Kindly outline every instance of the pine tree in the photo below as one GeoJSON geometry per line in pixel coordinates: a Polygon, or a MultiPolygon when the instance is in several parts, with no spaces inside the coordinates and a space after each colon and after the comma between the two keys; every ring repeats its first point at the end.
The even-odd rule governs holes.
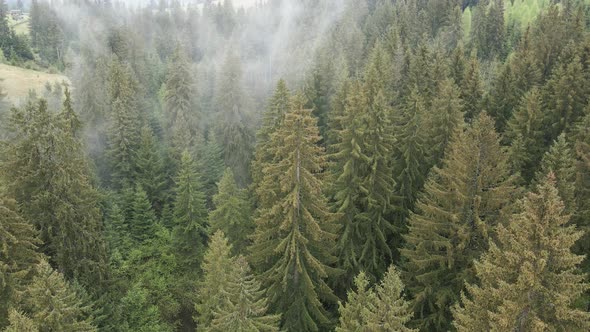
{"type": "Polygon", "coordinates": [[[139,183],[136,187],[132,208],[132,217],[130,221],[129,233],[136,244],[142,244],[154,238],[155,232],[156,217],[147,194],[139,183]]]}
{"type": "Polygon", "coordinates": [[[223,149],[217,141],[214,135],[210,134],[206,143],[202,146],[202,150],[199,155],[199,170],[202,175],[202,180],[204,188],[204,192],[207,198],[208,208],[212,208],[212,198],[217,191],[217,184],[220,180],[223,174],[225,169],[223,157],[223,149]]]}
{"type": "Polygon", "coordinates": [[[251,259],[259,270],[263,272],[261,276],[263,284],[268,288],[269,304],[275,311],[282,314],[282,328],[292,331],[308,330],[313,331],[330,324],[328,314],[320,301],[334,301],[335,297],[326,282],[327,278],[335,272],[329,265],[335,262],[333,253],[335,237],[333,232],[332,215],[329,213],[326,200],[322,193],[322,181],[319,173],[325,168],[326,159],[322,148],[316,144],[320,139],[316,121],[309,110],[302,109],[301,102],[295,102],[292,110],[286,114],[283,122],[272,136],[271,150],[274,155],[274,163],[265,167],[265,175],[256,192],[265,203],[259,208],[253,244],[251,248],[251,259]]]}
{"type": "Polygon", "coordinates": [[[107,137],[109,146],[107,152],[112,172],[113,182],[118,188],[122,187],[124,182],[134,180],[136,173],[136,154],[141,140],[140,135],[141,125],[138,100],[137,82],[133,76],[130,67],[115,60],[110,65],[109,81],[110,119],[110,124],[107,137]]]}
{"type": "Polygon", "coordinates": [[[11,324],[2,331],[7,332],[39,332],[39,328],[35,322],[31,319],[25,315],[13,309],[11,309],[8,314],[8,320],[11,324]]]}
{"type": "MultiPolygon", "coordinates": [[[[20,288],[24,286],[26,281],[31,279],[34,266],[38,263],[40,256],[36,251],[38,242],[34,228],[21,217],[17,212],[16,201],[0,196],[0,295],[0,329],[7,325],[8,308],[20,288]]],[[[13,319],[9,319],[12,324],[13,319]]]]}
{"type": "Polygon", "coordinates": [[[146,192],[152,207],[158,212],[162,210],[166,192],[164,192],[167,183],[165,177],[164,164],[155,141],[151,127],[145,126],[141,129],[140,140],[140,144],[136,155],[137,175],[137,181],[146,192]]]}
{"type": "Polygon", "coordinates": [[[70,131],[70,135],[78,139],[81,133],[82,124],[72,105],[71,94],[68,87],[66,85],[64,93],[65,98],[63,102],[63,107],[60,114],[61,119],[64,123],[65,130],[70,131]]]}
{"type": "Polygon", "coordinates": [[[0,165],[0,172],[5,182],[6,193],[17,200],[23,218],[30,220],[39,231],[39,237],[43,244],[40,249],[67,279],[75,278],[84,285],[92,285],[97,291],[107,277],[106,250],[103,237],[102,214],[98,206],[99,193],[92,185],[90,170],[84,155],[82,144],[73,134],[70,127],[66,126],[61,113],[55,114],[48,111],[46,102],[42,100],[38,102],[31,102],[23,109],[15,109],[12,113],[9,122],[12,137],[10,142],[3,146],[3,159],[0,165]]]}
{"type": "Polygon", "coordinates": [[[464,132],[457,132],[446,154],[441,168],[433,167],[423,194],[409,220],[409,232],[405,237],[407,246],[401,251],[405,259],[403,276],[409,291],[414,299],[413,304],[415,315],[413,325],[423,330],[436,331],[446,331],[450,326],[450,306],[457,301],[465,280],[472,281],[472,260],[478,258],[487,246],[487,238],[494,235],[494,227],[501,219],[501,210],[510,204],[515,192],[509,172],[508,155],[500,146],[499,137],[495,132],[493,120],[483,112],[474,123],[464,132]]]}
{"type": "Polygon", "coordinates": [[[223,147],[225,165],[233,170],[236,181],[241,188],[250,182],[249,175],[249,165],[251,159],[254,136],[251,128],[247,97],[242,89],[242,75],[240,59],[231,52],[226,58],[222,71],[220,75],[220,80],[217,84],[215,101],[219,118],[217,124],[217,138],[223,147]]]}
{"type": "Polygon", "coordinates": [[[282,122],[285,113],[290,109],[291,97],[285,81],[281,79],[278,82],[273,95],[270,99],[267,111],[263,115],[261,128],[256,132],[256,145],[253,163],[251,169],[253,182],[255,186],[259,184],[263,177],[263,169],[267,164],[272,162],[272,154],[269,150],[271,136],[282,122]]]}
{"type": "Polygon", "coordinates": [[[233,273],[228,273],[232,268],[235,260],[231,255],[231,247],[222,231],[218,231],[210,238],[208,248],[204,255],[202,267],[203,273],[203,279],[199,282],[198,289],[198,303],[195,305],[198,315],[195,320],[198,322],[198,331],[206,331],[210,326],[216,312],[224,303],[227,299],[227,290],[233,273]]]}
{"type": "Polygon", "coordinates": [[[406,326],[412,316],[410,305],[402,296],[404,286],[400,278],[399,272],[391,265],[380,284],[374,288],[369,288],[368,278],[362,271],[355,279],[356,291],[349,291],[348,296],[348,302],[344,305],[340,304],[340,323],[336,330],[340,332],[349,331],[403,331],[407,332],[414,331],[406,326]]]}
{"type": "Polygon", "coordinates": [[[193,78],[188,57],[180,47],[177,47],[172,57],[166,80],[165,86],[164,109],[166,113],[166,121],[169,138],[178,158],[184,150],[191,150],[197,142],[198,112],[195,100],[196,93],[193,78]]]}
{"type": "Polygon", "coordinates": [[[95,331],[97,330],[93,323],[92,318],[89,314],[89,308],[84,306],[78,295],[67,282],[62,274],[52,269],[46,261],[41,261],[36,268],[36,274],[32,281],[25,289],[16,306],[20,311],[30,318],[35,325],[40,327],[40,331],[57,331],[72,332],[95,331]]]}
{"type": "Polygon", "coordinates": [[[123,332],[131,332],[135,331],[150,332],[169,332],[173,331],[172,327],[162,321],[157,305],[150,303],[149,293],[137,283],[132,285],[125,295],[121,300],[121,311],[123,314],[124,321],[118,328],[123,332]]]}
{"type": "Polygon", "coordinates": [[[498,236],[497,241],[491,242],[488,252],[474,264],[479,283],[469,282],[467,286],[468,295],[462,296],[462,304],[453,307],[454,325],[458,331],[493,331],[526,330],[585,331],[590,329],[590,313],[575,308],[574,304],[577,299],[589,286],[577,269],[584,257],[571,253],[571,247],[583,234],[573,226],[567,226],[570,217],[564,212],[564,205],[558,194],[554,176],[551,172],[534,191],[520,201],[520,212],[514,215],[507,226],[499,225],[497,231],[498,236]]]}
{"type": "Polygon", "coordinates": [[[244,249],[250,244],[249,237],[253,232],[254,226],[252,218],[252,210],[248,195],[247,189],[239,189],[234,179],[233,173],[228,167],[218,185],[218,192],[213,198],[215,209],[209,213],[209,222],[212,232],[219,230],[223,231],[227,236],[236,253],[244,252],[244,249]]]}
{"type": "Polygon", "coordinates": [[[257,331],[279,331],[280,315],[267,315],[267,300],[259,282],[254,277],[246,260],[243,256],[239,256],[233,264],[233,268],[224,272],[230,274],[228,283],[224,293],[225,297],[225,301],[214,313],[214,317],[211,323],[210,331],[234,331],[238,332],[257,331]]]}

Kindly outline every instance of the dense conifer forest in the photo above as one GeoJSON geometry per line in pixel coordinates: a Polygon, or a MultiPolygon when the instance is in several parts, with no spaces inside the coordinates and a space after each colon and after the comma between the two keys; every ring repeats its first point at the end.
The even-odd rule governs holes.
{"type": "Polygon", "coordinates": [[[0,332],[336,331],[564,331],[590,331],[590,3],[586,0],[158,0],[0,0],[0,332]],[[65,79],[36,90],[22,76],[19,81],[1,71],[16,67],[28,70],[34,75],[59,74],[65,79]],[[14,86],[30,91],[17,96],[14,86]]]}

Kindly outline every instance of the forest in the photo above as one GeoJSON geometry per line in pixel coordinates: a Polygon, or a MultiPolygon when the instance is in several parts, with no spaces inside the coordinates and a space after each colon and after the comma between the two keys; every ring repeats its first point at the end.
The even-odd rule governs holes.
{"type": "Polygon", "coordinates": [[[590,329],[590,0],[256,0],[0,0],[0,332],[339,331],[582,332],[590,329]]]}

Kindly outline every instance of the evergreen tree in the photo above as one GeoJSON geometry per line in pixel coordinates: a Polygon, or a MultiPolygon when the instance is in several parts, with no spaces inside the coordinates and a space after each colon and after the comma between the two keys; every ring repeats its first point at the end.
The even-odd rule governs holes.
{"type": "Polygon", "coordinates": [[[558,194],[554,176],[551,172],[537,188],[536,192],[532,192],[519,202],[520,212],[514,215],[507,226],[499,225],[497,231],[498,236],[497,241],[491,242],[488,252],[474,264],[479,283],[469,282],[467,286],[468,295],[462,296],[462,305],[453,307],[454,325],[458,331],[493,331],[526,330],[584,331],[590,329],[590,313],[575,308],[575,301],[589,287],[583,275],[579,274],[577,268],[584,257],[571,253],[571,247],[583,234],[573,226],[567,226],[570,217],[564,212],[564,205],[558,194]]]}
{"type": "Polygon", "coordinates": [[[39,327],[39,331],[57,331],[72,332],[95,331],[97,330],[93,323],[93,319],[89,314],[89,308],[84,306],[77,293],[73,290],[71,285],[65,280],[62,274],[52,269],[46,261],[41,261],[36,268],[35,276],[31,282],[24,291],[17,302],[16,307],[29,318],[35,325],[39,327]]]}
{"type": "Polygon", "coordinates": [[[227,289],[233,274],[232,265],[233,267],[235,259],[231,256],[231,247],[222,231],[217,231],[210,237],[208,249],[204,254],[202,268],[203,272],[203,277],[198,286],[198,303],[195,305],[198,315],[195,320],[198,322],[198,331],[207,331],[211,324],[215,314],[228,298],[227,289]]]}
{"type": "Polygon", "coordinates": [[[259,282],[255,279],[245,258],[242,255],[235,260],[233,268],[224,272],[230,274],[227,286],[224,294],[226,298],[225,302],[214,312],[214,317],[211,323],[210,331],[234,331],[238,332],[255,331],[279,331],[280,315],[270,315],[266,314],[267,308],[267,300],[259,282]]]}
{"type": "Polygon", "coordinates": [[[147,194],[139,183],[136,187],[132,208],[132,217],[130,221],[129,233],[136,244],[142,244],[154,238],[155,232],[156,217],[147,194]]]}
{"type": "Polygon", "coordinates": [[[479,63],[476,57],[472,56],[465,69],[464,75],[460,86],[461,98],[464,103],[464,113],[466,121],[470,122],[474,119],[476,119],[481,109],[483,93],[483,89],[480,74],[479,63]]]}
{"type": "Polygon", "coordinates": [[[537,182],[541,182],[548,173],[552,172],[555,177],[555,185],[558,190],[559,195],[564,204],[566,213],[571,215],[576,212],[575,195],[576,167],[575,162],[575,155],[566,138],[565,134],[561,134],[551,147],[549,151],[545,153],[540,166],[540,170],[537,174],[536,178],[537,182]]]}
{"type": "Polygon", "coordinates": [[[155,141],[151,128],[145,125],[140,132],[140,144],[138,148],[136,157],[137,173],[137,181],[145,191],[151,204],[155,211],[162,211],[166,193],[164,191],[167,183],[165,177],[164,164],[155,141]]]}
{"type": "Polygon", "coordinates": [[[336,330],[337,332],[354,331],[403,331],[408,332],[417,330],[410,329],[406,326],[412,316],[410,305],[402,296],[404,286],[400,278],[399,272],[391,265],[380,284],[374,288],[369,288],[369,284],[367,276],[361,272],[355,279],[356,291],[349,291],[348,296],[348,302],[344,305],[340,304],[340,323],[336,330]]]}
{"type": "Polygon", "coordinates": [[[110,124],[108,132],[108,140],[109,146],[107,152],[112,172],[113,183],[118,187],[122,187],[125,181],[130,181],[134,179],[136,174],[136,156],[140,141],[141,122],[137,97],[138,93],[137,82],[132,75],[131,69],[127,66],[114,59],[110,67],[109,82],[110,118],[110,124]]]}
{"type": "Polygon", "coordinates": [[[416,205],[416,212],[411,215],[409,221],[409,232],[405,237],[407,243],[401,254],[405,257],[404,277],[410,293],[414,299],[413,304],[415,315],[414,326],[431,331],[446,331],[450,326],[450,306],[458,300],[464,281],[473,279],[472,260],[477,258],[486,249],[488,237],[493,236],[494,227],[501,219],[501,210],[510,204],[515,192],[509,172],[507,153],[501,148],[498,135],[494,132],[494,121],[483,112],[474,123],[464,132],[457,132],[446,154],[441,168],[434,167],[425,186],[425,192],[416,205]]]}
{"type": "Polygon", "coordinates": [[[335,272],[329,265],[335,262],[333,254],[335,236],[333,232],[332,215],[329,213],[326,200],[322,193],[322,181],[319,173],[325,168],[326,159],[321,148],[316,144],[320,139],[316,121],[309,110],[303,109],[300,102],[295,102],[291,111],[286,114],[283,122],[272,136],[270,148],[274,156],[274,163],[266,165],[263,180],[257,189],[257,193],[264,203],[258,212],[254,242],[251,248],[252,260],[260,271],[263,284],[268,287],[269,304],[275,311],[282,314],[282,328],[291,331],[317,331],[320,327],[330,325],[330,319],[321,301],[334,301],[335,297],[326,282],[327,278],[335,272]]]}
{"type": "Polygon", "coordinates": [[[430,148],[429,155],[431,159],[430,164],[434,164],[439,165],[450,142],[456,131],[463,129],[464,119],[462,111],[463,107],[458,88],[451,80],[444,80],[439,85],[436,96],[433,100],[429,118],[428,116],[426,126],[429,130],[427,143],[430,148]]]}
{"type": "Polygon", "coordinates": [[[74,277],[83,284],[98,289],[107,278],[106,249],[103,237],[102,214],[98,206],[99,193],[92,185],[89,168],[80,142],[73,134],[70,127],[60,120],[64,115],[49,113],[45,100],[31,102],[23,109],[14,109],[9,120],[12,138],[2,149],[3,154],[0,166],[0,172],[5,181],[7,194],[15,198],[24,218],[31,221],[39,231],[42,251],[66,278],[70,279],[74,277]]]}
{"type": "Polygon", "coordinates": [[[253,163],[251,168],[253,181],[255,186],[259,184],[263,176],[263,169],[267,164],[272,162],[272,154],[269,148],[271,141],[271,136],[276,130],[281,123],[285,113],[290,109],[291,97],[285,81],[281,79],[278,82],[273,95],[270,99],[267,110],[263,115],[261,128],[256,132],[256,146],[253,163]]]}
{"type": "MultiPolygon", "coordinates": [[[[8,307],[20,289],[25,286],[25,282],[31,278],[34,266],[38,263],[40,256],[36,251],[38,242],[34,228],[21,217],[17,212],[16,201],[0,196],[0,297],[0,328],[5,327],[8,323],[7,318],[9,312],[8,307]]],[[[13,323],[12,317],[8,320],[13,323]]]]}
{"type": "Polygon", "coordinates": [[[207,207],[212,209],[212,198],[217,192],[217,184],[223,175],[225,169],[223,157],[223,149],[218,143],[214,135],[210,134],[199,155],[198,165],[200,174],[202,175],[203,189],[207,199],[207,207]]]}
{"type": "Polygon", "coordinates": [[[542,102],[539,89],[533,88],[523,98],[519,107],[514,113],[508,124],[505,135],[505,138],[511,143],[513,152],[512,164],[515,165],[515,171],[519,172],[527,184],[533,177],[536,167],[541,161],[544,149],[544,134],[542,102]],[[520,147],[526,147],[521,150],[520,147]]]}
{"type": "Polygon", "coordinates": [[[223,147],[225,165],[233,170],[236,181],[240,187],[244,187],[250,181],[249,176],[249,165],[251,159],[254,136],[252,132],[247,98],[242,89],[242,75],[240,59],[231,52],[226,58],[222,71],[220,75],[220,80],[217,84],[215,101],[219,118],[217,124],[217,138],[223,147]]]}
{"type": "Polygon", "coordinates": [[[134,284],[127,292],[121,300],[121,310],[125,321],[118,327],[123,332],[131,332],[135,331],[150,332],[170,332],[174,330],[161,319],[158,311],[158,307],[149,301],[149,295],[146,289],[142,288],[139,284],[134,284]]]}
{"type": "Polygon", "coordinates": [[[215,209],[209,213],[209,222],[212,232],[219,230],[223,231],[227,236],[236,253],[244,252],[244,249],[250,244],[249,237],[253,232],[254,226],[252,218],[252,210],[248,195],[247,189],[239,189],[234,179],[233,173],[228,167],[218,185],[218,192],[213,198],[215,209]]]}
{"type": "Polygon", "coordinates": [[[2,331],[6,332],[39,332],[39,328],[32,319],[21,313],[13,309],[8,313],[8,320],[11,324],[2,331]]]}
{"type": "Polygon", "coordinates": [[[195,99],[196,93],[193,78],[193,74],[190,69],[189,59],[181,48],[177,47],[172,57],[166,80],[165,86],[164,109],[166,113],[166,119],[168,134],[172,145],[176,151],[177,158],[180,158],[181,153],[185,150],[192,150],[197,142],[198,114],[195,99]]]}
{"type": "Polygon", "coordinates": [[[393,126],[390,119],[392,113],[384,97],[384,82],[369,80],[362,85],[354,85],[347,102],[344,116],[341,121],[343,128],[338,135],[338,142],[333,148],[336,152],[333,156],[337,169],[332,190],[334,194],[334,210],[338,213],[342,231],[337,247],[339,259],[339,267],[346,271],[344,283],[345,289],[349,286],[354,275],[363,270],[375,277],[380,277],[394,256],[387,241],[394,230],[390,214],[393,209],[393,193],[395,184],[390,156],[394,149],[393,126]]]}

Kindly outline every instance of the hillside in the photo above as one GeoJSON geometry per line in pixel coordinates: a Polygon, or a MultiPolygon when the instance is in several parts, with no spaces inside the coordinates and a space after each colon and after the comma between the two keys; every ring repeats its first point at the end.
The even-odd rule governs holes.
{"type": "Polygon", "coordinates": [[[38,93],[42,93],[44,86],[47,82],[53,83],[63,81],[69,82],[68,78],[62,75],[46,73],[3,64],[0,64],[0,79],[4,79],[0,83],[7,94],[7,98],[11,103],[18,104],[27,96],[29,89],[35,89],[38,93]]]}

